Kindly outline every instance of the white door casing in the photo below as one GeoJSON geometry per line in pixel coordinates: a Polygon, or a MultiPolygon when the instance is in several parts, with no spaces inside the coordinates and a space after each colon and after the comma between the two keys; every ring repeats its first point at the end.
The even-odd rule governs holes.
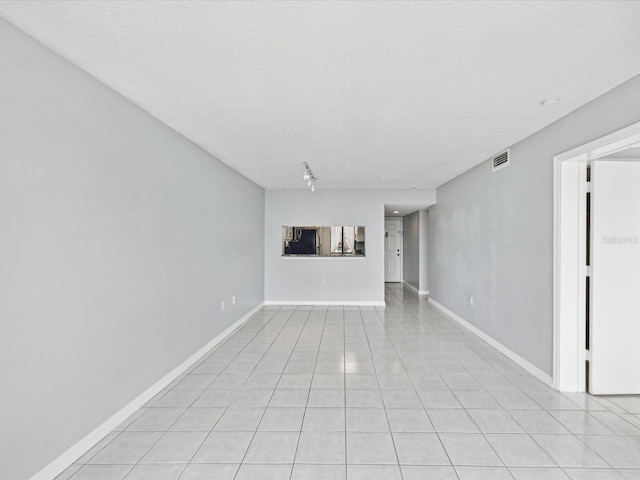
{"type": "Polygon", "coordinates": [[[403,229],[402,218],[385,218],[385,282],[402,282],[402,233],[403,229]]]}
{"type": "Polygon", "coordinates": [[[584,239],[586,235],[584,218],[586,214],[584,165],[588,162],[633,146],[640,143],[640,121],[601,138],[554,156],[553,199],[553,268],[554,272],[553,281],[553,386],[560,391],[581,392],[585,391],[584,377],[586,353],[584,346],[585,328],[585,256],[584,239]]]}
{"type": "Polygon", "coordinates": [[[603,161],[592,161],[591,168],[591,246],[591,286],[590,333],[589,392],[595,394],[640,394],[640,302],[640,189],[640,162],[628,161],[603,161]]]}

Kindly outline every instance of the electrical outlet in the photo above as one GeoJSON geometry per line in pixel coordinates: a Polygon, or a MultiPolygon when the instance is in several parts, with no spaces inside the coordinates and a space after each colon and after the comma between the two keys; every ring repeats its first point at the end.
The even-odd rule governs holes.
{"type": "Polygon", "coordinates": [[[224,311],[225,305],[224,306],[224,301],[222,301],[221,304],[221,311],[224,311]]]}
{"type": "Polygon", "coordinates": [[[473,296],[470,296],[469,299],[469,305],[472,306],[474,305],[474,301],[473,296]]]}
{"type": "Polygon", "coordinates": [[[327,281],[326,279],[322,279],[322,283],[324,287],[325,286],[327,285],[327,281]]]}
{"type": "Polygon", "coordinates": [[[232,296],[232,304],[235,305],[236,301],[236,297],[234,296],[232,296]]]}

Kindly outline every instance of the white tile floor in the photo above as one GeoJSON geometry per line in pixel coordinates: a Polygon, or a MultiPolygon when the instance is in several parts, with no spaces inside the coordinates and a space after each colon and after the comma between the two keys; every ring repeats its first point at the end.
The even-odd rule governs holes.
{"type": "Polygon", "coordinates": [[[386,285],[387,309],[348,307],[268,307],[259,312],[238,331],[69,468],[58,479],[87,480],[189,480],[204,479],[227,480],[451,479],[470,480],[640,479],[640,396],[602,397],[557,393],[399,284],[386,285]]]}

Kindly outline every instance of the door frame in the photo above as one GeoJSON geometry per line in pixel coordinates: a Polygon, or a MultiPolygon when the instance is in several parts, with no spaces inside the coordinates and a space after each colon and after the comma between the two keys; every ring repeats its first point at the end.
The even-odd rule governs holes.
{"type": "MultiPolygon", "coordinates": [[[[400,230],[402,231],[400,242],[402,244],[403,240],[404,231],[403,224],[403,217],[384,217],[385,229],[386,233],[386,222],[389,220],[399,221],[400,226],[400,230]]],[[[400,275],[400,279],[398,283],[403,283],[403,273],[404,253],[404,249],[403,244],[401,250],[400,262],[399,269],[400,275]]],[[[385,259],[385,263],[384,280],[387,284],[386,275],[386,257],[385,259]]],[[[386,255],[386,248],[385,246],[383,254],[386,255]]],[[[387,282],[390,283],[396,283],[394,282],[387,282]]]]}
{"type": "Polygon", "coordinates": [[[588,162],[630,147],[640,142],[640,121],[601,138],[557,155],[553,157],[553,387],[560,391],[585,392],[585,368],[586,352],[584,348],[586,331],[584,322],[585,308],[585,286],[582,280],[586,274],[585,260],[586,210],[586,183],[585,170],[588,162]]]}

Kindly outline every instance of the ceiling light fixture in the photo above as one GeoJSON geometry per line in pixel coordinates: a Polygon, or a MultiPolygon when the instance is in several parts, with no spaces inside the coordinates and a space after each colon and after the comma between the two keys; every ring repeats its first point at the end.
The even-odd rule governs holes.
{"type": "Polygon", "coordinates": [[[559,98],[547,98],[549,99],[544,99],[540,101],[540,105],[543,106],[548,106],[557,104],[559,102],[559,98]]]}
{"type": "Polygon", "coordinates": [[[398,210],[394,210],[393,213],[394,214],[399,214],[400,212],[398,210]]]}
{"type": "Polygon", "coordinates": [[[303,162],[303,163],[305,170],[303,175],[303,179],[307,181],[307,187],[308,185],[313,193],[315,190],[315,186],[314,184],[317,179],[316,178],[313,174],[307,162],[303,162]]]}

